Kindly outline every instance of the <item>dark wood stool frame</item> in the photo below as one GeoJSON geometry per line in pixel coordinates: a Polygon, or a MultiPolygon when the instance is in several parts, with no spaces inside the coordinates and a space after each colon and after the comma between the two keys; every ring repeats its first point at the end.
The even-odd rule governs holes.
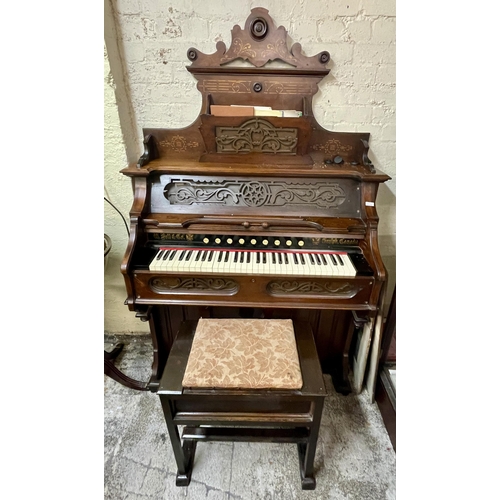
{"type": "Polygon", "coordinates": [[[311,328],[307,323],[293,322],[303,382],[302,390],[270,390],[186,389],[182,387],[182,381],[198,321],[183,322],[171,350],[158,391],[178,469],[176,486],[189,486],[197,441],[229,441],[297,443],[302,489],[313,490],[316,485],[313,467],[320,424],[326,390],[311,328]],[[179,434],[178,425],[185,425],[182,438],[179,434]]]}

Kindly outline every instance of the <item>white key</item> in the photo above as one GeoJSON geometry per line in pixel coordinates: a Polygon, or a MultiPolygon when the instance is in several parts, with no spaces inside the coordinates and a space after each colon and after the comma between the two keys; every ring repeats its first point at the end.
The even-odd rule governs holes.
{"type": "Polygon", "coordinates": [[[220,267],[221,272],[229,272],[231,259],[231,252],[224,250],[221,265],[221,269],[220,267]]]}
{"type": "Polygon", "coordinates": [[[182,271],[184,271],[186,266],[186,258],[188,253],[188,249],[184,249],[180,251],[179,258],[177,262],[177,270],[182,271]]]}
{"type": "Polygon", "coordinates": [[[288,256],[290,262],[291,268],[293,275],[302,275],[301,270],[299,266],[299,262],[298,257],[296,253],[289,253],[288,256]]]}
{"type": "Polygon", "coordinates": [[[178,271],[178,261],[181,254],[181,250],[178,249],[173,251],[173,258],[171,253],[170,257],[168,257],[167,262],[167,266],[165,270],[170,271],[178,271]]]}
{"type": "Polygon", "coordinates": [[[318,266],[313,252],[307,255],[307,256],[309,268],[310,273],[314,276],[320,275],[320,271],[318,270],[318,266]]]}
{"type": "Polygon", "coordinates": [[[261,268],[261,273],[264,274],[270,274],[270,264],[269,253],[267,252],[262,251],[260,252],[261,268]]]}
{"type": "Polygon", "coordinates": [[[333,261],[337,264],[336,266],[337,276],[346,276],[345,266],[341,264],[340,258],[339,260],[337,254],[331,254],[333,261]]]}
{"type": "Polygon", "coordinates": [[[328,254],[328,253],[323,255],[327,264],[327,272],[329,277],[332,277],[337,276],[337,272],[336,267],[333,263],[331,258],[331,254],[328,254]]]}
{"type": "Polygon", "coordinates": [[[276,252],[268,252],[267,254],[267,258],[269,262],[269,274],[273,275],[277,275],[279,274],[278,263],[276,255],[276,252]]]}
{"type": "Polygon", "coordinates": [[[193,261],[195,257],[195,250],[191,249],[189,249],[186,256],[185,255],[183,269],[185,272],[189,272],[193,261]]]}
{"type": "Polygon", "coordinates": [[[326,259],[324,254],[320,253],[318,253],[317,255],[316,253],[317,259],[318,261],[318,258],[320,263],[319,266],[320,272],[322,277],[330,277],[331,273],[326,259]]]}
{"type": "Polygon", "coordinates": [[[341,276],[341,271],[339,263],[334,254],[329,254],[328,257],[331,263],[334,275],[335,276],[341,276]]]}
{"type": "Polygon", "coordinates": [[[190,249],[191,254],[188,261],[187,260],[184,267],[184,271],[189,273],[193,272],[194,267],[195,267],[196,258],[197,254],[198,256],[199,250],[194,249],[190,249]]]}
{"type": "Polygon", "coordinates": [[[244,254],[243,258],[242,269],[241,267],[243,273],[248,274],[252,274],[252,252],[251,252],[246,251],[242,253],[244,254]]]}
{"type": "Polygon", "coordinates": [[[343,254],[340,254],[343,260],[346,267],[348,268],[349,276],[356,276],[357,272],[355,267],[352,262],[347,253],[343,254]]]}
{"type": "Polygon", "coordinates": [[[310,274],[308,263],[308,258],[307,254],[301,253],[297,253],[297,257],[298,259],[301,272],[301,275],[306,275],[306,276],[310,274]]]}
{"type": "Polygon", "coordinates": [[[202,272],[202,268],[204,264],[203,258],[207,259],[206,258],[207,250],[203,249],[203,250],[200,249],[195,257],[195,260],[193,264],[193,272],[197,273],[202,272]]]}
{"type": "Polygon", "coordinates": [[[294,270],[293,261],[293,257],[291,253],[285,252],[282,255],[283,260],[285,268],[285,273],[288,275],[293,275],[295,274],[294,270]]]}
{"type": "Polygon", "coordinates": [[[222,252],[220,251],[214,251],[213,260],[212,272],[217,273],[219,272],[220,263],[219,261],[219,257],[222,257],[222,252]]]}
{"type": "Polygon", "coordinates": [[[256,252],[254,252],[254,259],[256,263],[255,272],[257,274],[264,274],[264,264],[263,259],[264,257],[264,253],[260,251],[256,252]]]}
{"type": "Polygon", "coordinates": [[[161,261],[159,267],[157,267],[157,270],[160,271],[166,271],[167,269],[168,264],[168,260],[173,251],[174,250],[169,249],[165,251],[165,252],[161,258],[161,261]]]}
{"type": "Polygon", "coordinates": [[[211,272],[212,268],[213,262],[209,260],[209,257],[212,251],[210,250],[206,250],[202,256],[200,260],[201,260],[201,265],[200,272],[204,273],[205,272],[211,272]]]}
{"type": "Polygon", "coordinates": [[[231,251],[230,253],[229,251],[229,265],[228,272],[232,273],[236,273],[237,271],[239,252],[235,251],[231,251]]]}
{"type": "Polygon", "coordinates": [[[149,265],[149,270],[151,271],[155,271],[161,264],[161,259],[165,251],[166,250],[159,250],[155,255],[149,265]]]}
{"type": "Polygon", "coordinates": [[[350,272],[343,259],[341,259],[339,254],[335,254],[334,256],[336,259],[338,263],[339,276],[341,276],[346,277],[350,275],[350,272]]]}

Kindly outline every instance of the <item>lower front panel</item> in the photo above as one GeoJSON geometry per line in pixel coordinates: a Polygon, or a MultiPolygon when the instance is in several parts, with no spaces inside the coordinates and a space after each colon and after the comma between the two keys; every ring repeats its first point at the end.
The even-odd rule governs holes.
{"type": "Polygon", "coordinates": [[[335,278],[281,276],[279,277],[239,275],[220,276],[208,275],[176,275],[164,273],[154,273],[147,271],[137,271],[134,275],[134,283],[136,290],[137,304],[162,304],[225,305],[261,307],[298,307],[342,309],[375,309],[376,304],[370,304],[370,298],[375,279],[370,277],[335,278]]]}

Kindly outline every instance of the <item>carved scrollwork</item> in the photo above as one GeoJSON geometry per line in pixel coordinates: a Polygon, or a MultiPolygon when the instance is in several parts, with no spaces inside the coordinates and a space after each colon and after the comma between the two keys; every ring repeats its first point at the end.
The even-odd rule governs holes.
{"type": "Polygon", "coordinates": [[[244,206],[253,207],[297,205],[316,206],[320,208],[337,208],[345,202],[348,196],[339,183],[329,181],[307,182],[295,182],[276,180],[243,180],[239,179],[218,181],[187,178],[173,179],[164,187],[164,195],[171,205],[190,205],[217,204],[223,206],[244,206]]]}
{"type": "Polygon", "coordinates": [[[154,277],[149,282],[149,287],[153,292],[161,294],[177,294],[181,293],[188,294],[203,294],[232,295],[236,294],[239,289],[239,285],[235,280],[226,278],[173,277],[154,277]]]}
{"type": "Polygon", "coordinates": [[[334,298],[339,298],[348,299],[353,297],[363,288],[347,282],[340,283],[338,282],[325,282],[289,280],[275,280],[268,283],[266,288],[268,293],[273,296],[288,296],[292,295],[321,296],[328,296],[334,298]]]}
{"type": "Polygon", "coordinates": [[[252,152],[265,153],[295,153],[298,139],[298,128],[291,128],[275,127],[267,121],[255,118],[244,123],[238,127],[216,127],[216,135],[215,139],[218,153],[248,153],[252,152]]]}

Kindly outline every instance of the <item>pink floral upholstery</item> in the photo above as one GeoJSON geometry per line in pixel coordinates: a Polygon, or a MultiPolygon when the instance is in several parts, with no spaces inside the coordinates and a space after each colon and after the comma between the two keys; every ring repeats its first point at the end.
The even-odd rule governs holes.
{"type": "Polygon", "coordinates": [[[303,385],[292,320],[234,319],[201,319],[198,323],[182,384],[185,388],[230,388],[253,389],[300,389],[303,385]]]}

